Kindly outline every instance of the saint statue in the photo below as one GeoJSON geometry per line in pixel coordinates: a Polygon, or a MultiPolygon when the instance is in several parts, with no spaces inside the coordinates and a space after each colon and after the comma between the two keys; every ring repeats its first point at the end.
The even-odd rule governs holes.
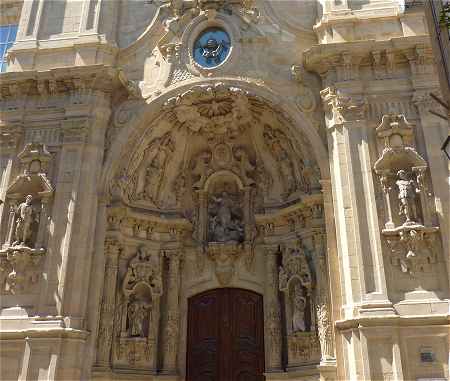
{"type": "Polygon", "coordinates": [[[303,294],[303,290],[299,284],[294,287],[293,294],[293,305],[292,324],[292,328],[294,333],[299,331],[303,332],[306,331],[305,316],[306,303],[306,299],[303,294]]]}
{"type": "Polygon", "coordinates": [[[141,300],[137,300],[130,303],[128,307],[128,332],[130,337],[146,337],[146,331],[144,325],[149,312],[151,308],[151,304],[141,300]]]}
{"type": "Polygon", "coordinates": [[[28,195],[23,203],[20,204],[17,210],[16,214],[17,216],[16,220],[15,233],[15,241],[12,245],[31,245],[30,241],[33,233],[33,225],[36,219],[35,212],[32,206],[32,202],[33,198],[31,195],[28,195]]]}
{"type": "Polygon", "coordinates": [[[234,241],[239,242],[244,239],[244,228],[240,217],[240,213],[237,211],[235,203],[227,191],[223,191],[220,197],[211,196],[211,200],[213,204],[211,209],[209,227],[210,241],[219,242],[223,242],[234,241]]]}
{"type": "Polygon", "coordinates": [[[409,178],[408,173],[404,170],[399,170],[397,173],[398,180],[396,182],[399,192],[398,198],[400,202],[400,207],[399,214],[404,216],[406,219],[405,223],[408,224],[412,223],[417,218],[416,199],[416,189],[415,182],[409,178]]]}

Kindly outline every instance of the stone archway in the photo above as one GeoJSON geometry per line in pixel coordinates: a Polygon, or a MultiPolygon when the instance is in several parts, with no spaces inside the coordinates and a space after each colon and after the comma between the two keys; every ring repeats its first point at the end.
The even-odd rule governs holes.
{"type": "Polygon", "coordinates": [[[325,253],[325,227],[319,165],[307,136],[282,109],[254,92],[223,83],[195,85],[173,97],[166,97],[158,114],[148,123],[137,126],[135,131],[122,131],[129,139],[122,147],[122,155],[115,165],[106,164],[109,179],[107,183],[110,203],[107,209],[105,282],[99,328],[97,365],[130,371],[184,375],[186,359],[187,321],[187,301],[190,296],[205,290],[221,287],[238,287],[264,294],[264,326],[266,341],[266,371],[281,371],[282,367],[318,363],[323,356],[332,356],[328,282],[325,253]],[[139,283],[148,292],[134,291],[139,283]],[[287,361],[282,363],[283,350],[287,361]]]}

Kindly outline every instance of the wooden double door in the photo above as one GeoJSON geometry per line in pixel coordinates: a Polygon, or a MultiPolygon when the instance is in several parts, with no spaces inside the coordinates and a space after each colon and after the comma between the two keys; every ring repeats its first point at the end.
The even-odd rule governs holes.
{"type": "Polygon", "coordinates": [[[263,381],[264,377],[263,302],[262,296],[253,292],[240,289],[227,288],[207,291],[189,299],[188,320],[187,369],[187,381],[263,381]]]}

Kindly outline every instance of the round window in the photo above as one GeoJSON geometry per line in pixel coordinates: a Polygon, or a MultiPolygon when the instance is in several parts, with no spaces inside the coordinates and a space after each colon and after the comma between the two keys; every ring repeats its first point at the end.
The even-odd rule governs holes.
{"type": "Polygon", "coordinates": [[[226,60],[230,52],[231,46],[230,38],[227,32],[220,28],[216,27],[205,29],[198,37],[194,45],[193,53],[195,61],[202,67],[211,68],[218,66],[226,60]]]}

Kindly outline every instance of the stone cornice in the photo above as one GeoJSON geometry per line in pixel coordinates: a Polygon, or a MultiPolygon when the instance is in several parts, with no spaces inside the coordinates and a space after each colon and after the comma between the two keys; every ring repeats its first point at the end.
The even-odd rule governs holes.
{"type": "Polygon", "coordinates": [[[428,36],[411,36],[407,37],[392,38],[384,41],[369,40],[349,42],[336,43],[316,45],[305,51],[303,55],[303,62],[306,69],[312,71],[322,74],[333,68],[341,66],[371,64],[377,59],[372,56],[373,53],[382,52],[389,54],[388,60],[391,59],[397,61],[401,60],[408,61],[415,50],[419,47],[424,49],[423,53],[432,57],[430,41],[428,36]]]}
{"type": "Polygon", "coordinates": [[[44,96],[55,95],[72,91],[97,91],[105,93],[110,93],[115,89],[121,86],[118,77],[118,70],[101,64],[97,65],[53,69],[46,71],[35,71],[11,72],[0,74],[0,99],[11,99],[37,95],[44,96]]]}
{"type": "Polygon", "coordinates": [[[341,331],[345,330],[358,328],[362,329],[367,328],[388,327],[386,326],[397,327],[405,327],[428,326],[448,326],[449,322],[450,316],[446,314],[436,314],[434,315],[401,316],[396,315],[394,316],[375,316],[364,318],[359,318],[340,320],[336,320],[335,325],[336,329],[341,331]]]}

